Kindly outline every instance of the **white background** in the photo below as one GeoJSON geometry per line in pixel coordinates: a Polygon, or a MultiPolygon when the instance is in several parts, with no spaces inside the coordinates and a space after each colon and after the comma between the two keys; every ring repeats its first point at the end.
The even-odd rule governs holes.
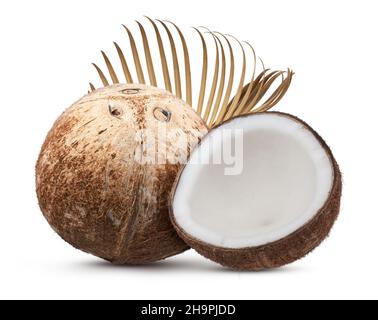
{"type": "Polygon", "coordinates": [[[219,1],[145,1],[93,1],[14,1],[0,1],[0,128],[1,138],[0,177],[1,213],[0,228],[0,298],[57,298],[184,299],[343,298],[378,298],[378,255],[377,154],[378,111],[377,94],[378,50],[377,35],[378,25],[376,1],[219,1]],[[282,269],[260,273],[234,272],[203,259],[192,251],[160,263],[143,267],[116,267],[73,249],[59,238],[46,223],[38,207],[34,183],[34,168],[40,147],[47,132],[58,115],[86,92],[88,80],[96,78],[89,62],[101,61],[100,49],[112,50],[112,40],[127,41],[120,24],[133,24],[133,19],[141,19],[144,14],[156,18],[173,20],[183,28],[203,25],[250,41],[267,65],[278,68],[290,66],[296,73],[292,87],[277,109],[297,115],[311,124],[329,143],[344,173],[344,189],[341,214],[329,238],[313,253],[306,258],[282,269]]]}

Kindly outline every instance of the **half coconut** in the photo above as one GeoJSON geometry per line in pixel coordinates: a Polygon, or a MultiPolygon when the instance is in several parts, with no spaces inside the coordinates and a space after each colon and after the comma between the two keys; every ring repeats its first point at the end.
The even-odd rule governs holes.
{"type": "Polygon", "coordinates": [[[172,193],[170,214],[171,220],[180,237],[188,244],[204,256],[227,267],[243,270],[257,270],[279,267],[301,258],[317,247],[328,234],[339,212],[342,185],[340,171],[330,149],[319,135],[307,124],[292,115],[275,112],[267,112],[235,118],[213,129],[196,149],[176,180],[172,193]]]}

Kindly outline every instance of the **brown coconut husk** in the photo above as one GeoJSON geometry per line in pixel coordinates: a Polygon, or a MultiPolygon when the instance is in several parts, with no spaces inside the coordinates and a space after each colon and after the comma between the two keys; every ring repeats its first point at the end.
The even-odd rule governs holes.
{"type": "MultiPolygon", "coordinates": [[[[180,237],[191,247],[205,257],[224,266],[234,269],[241,270],[249,270],[256,271],[260,270],[280,267],[286,265],[304,257],[322,243],[329,233],[337,218],[339,213],[342,190],[342,177],[337,163],[329,147],[319,134],[305,122],[298,118],[289,114],[278,112],[270,112],[289,118],[298,122],[308,129],[316,138],[324,149],[332,162],[334,175],[333,178],[333,184],[327,200],[311,221],[306,224],[291,234],[277,241],[262,246],[236,249],[231,249],[219,247],[206,243],[192,236],[180,227],[175,219],[172,206],[175,193],[185,167],[183,167],[177,177],[173,187],[170,199],[170,215],[172,223],[180,237]]],[[[240,117],[255,117],[265,113],[257,113],[252,115],[243,115],[240,117]]]]}
{"type": "MultiPolygon", "coordinates": [[[[180,166],[176,163],[158,164],[141,164],[135,160],[135,153],[139,151],[143,157],[143,143],[134,140],[137,130],[148,129],[156,133],[159,121],[154,114],[156,108],[169,111],[168,129],[181,129],[178,134],[187,138],[194,147],[207,131],[207,127],[201,118],[180,99],[162,90],[142,85],[116,85],[95,91],[81,99],[62,114],[51,129],[43,145],[36,167],[36,179],[37,193],[41,209],[48,222],[64,240],[79,249],[118,264],[140,264],[160,260],[187,250],[188,246],[179,238],[170,222],[168,210],[170,192],[180,166]]],[[[176,161],[181,161],[191,146],[182,146],[178,143],[180,136],[167,141],[167,149],[176,155],[176,161]]]]}

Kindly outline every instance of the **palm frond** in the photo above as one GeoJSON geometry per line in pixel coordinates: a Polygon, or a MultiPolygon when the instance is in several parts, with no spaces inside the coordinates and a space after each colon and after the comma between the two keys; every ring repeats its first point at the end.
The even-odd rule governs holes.
{"type": "MultiPolygon", "coordinates": [[[[151,86],[159,86],[157,76],[158,66],[164,82],[163,87],[182,99],[184,95],[183,90],[185,86],[185,99],[188,105],[193,107],[192,66],[191,58],[195,57],[195,66],[201,66],[198,97],[196,103],[196,112],[202,116],[210,128],[232,118],[240,115],[267,111],[276,105],[286,93],[291,83],[294,74],[292,70],[280,71],[267,70],[261,60],[262,71],[258,72],[258,60],[253,46],[247,42],[242,42],[232,36],[212,31],[203,27],[194,29],[199,36],[202,48],[202,58],[189,50],[186,39],[179,27],[170,21],[156,20],[146,17],[155,32],[155,39],[159,53],[160,61],[153,59],[150,45],[153,37],[149,37],[142,23],[137,21],[143,46],[143,55],[138,50],[134,36],[128,27],[124,26],[128,36],[131,54],[129,58],[115,41],[114,43],[126,83],[133,83],[146,84],[146,74],[151,86]],[[231,42],[235,42],[240,49],[241,55],[241,65],[237,67],[234,46],[231,42]],[[209,41],[206,35],[210,35],[214,45],[214,55],[209,49],[209,41]],[[145,59],[147,73],[145,74],[142,67],[141,58],[145,59]],[[214,67],[209,71],[210,58],[214,57],[214,67]],[[137,80],[134,79],[130,66],[134,66],[137,80]],[[180,66],[179,57],[183,57],[184,65],[180,66]],[[236,69],[240,69],[240,77],[236,78],[236,69]],[[171,53],[170,60],[166,54],[167,49],[171,53]],[[247,78],[247,70],[251,70],[251,76],[247,78]],[[163,39],[163,34],[168,40],[167,44],[163,39]],[[175,41],[175,36],[179,37],[179,43],[175,41]],[[204,33],[199,29],[205,28],[204,33]]],[[[102,51],[102,54],[108,74],[113,84],[121,83],[116,72],[114,67],[106,53],[102,51]]],[[[107,77],[97,64],[93,64],[104,87],[111,85],[107,77]]],[[[90,91],[95,91],[96,87],[90,82],[90,91]]]]}

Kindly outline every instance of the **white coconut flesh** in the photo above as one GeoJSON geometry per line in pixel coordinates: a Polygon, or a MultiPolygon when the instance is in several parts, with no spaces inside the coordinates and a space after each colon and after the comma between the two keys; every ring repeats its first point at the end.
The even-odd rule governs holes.
{"type": "Polygon", "coordinates": [[[214,246],[235,249],[260,246],[271,243],[286,237],[305,225],[315,217],[327,200],[332,189],[334,172],[332,162],[329,155],[313,132],[296,119],[277,113],[266,113],[262,114],[237,118],[211,131],[194,153],[180,176],[173,199],[172,212],[176,224],[191,237],[214,246]],[[243,129],[243,152],[234,155],[238,161],[242,160],[243,168],[239,175],[225,175],[230,166],[226,164],[200,163],[199,154],[212,154],[223,146],[225,136],[222,132],[230,131],[237,132],[233,129],[243,129]]]}

